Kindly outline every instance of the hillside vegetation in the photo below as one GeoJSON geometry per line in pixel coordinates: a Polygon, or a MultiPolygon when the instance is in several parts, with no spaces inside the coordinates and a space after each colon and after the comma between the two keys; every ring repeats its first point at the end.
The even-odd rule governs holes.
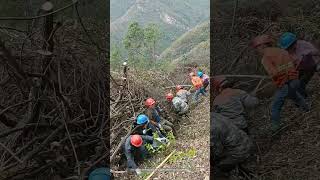
{"type": "Polygon", "coordinates": [[[209,25],[210,25],[209,21],[206,21],[206,22],[199,24],[189,31],[185,33],[175,41],[164,51],[162,53],[160,56],[161,59],[174,59],[178,58],[187,53],[197,46],[200,43],[205,41],[209,39],[210,33],[210,29],[209,25]]]}
{"type": "Polygon", "coordinates": [[[137,1],[121,0],[118,4],[116,0],[111,0],[111,36],[111,42],[116,43],[122,40],[130,22],[137,22],[143,26],[151,22],[159,25],[162,32],[163,32],[161,41],[158,53],[162,52],[165,49],[177,38],[187,31],[191,29],[198,24],[203,21],[209,19],[209,0],[177,0],[173,1],[169,0],[135,0],[137,1]]]}

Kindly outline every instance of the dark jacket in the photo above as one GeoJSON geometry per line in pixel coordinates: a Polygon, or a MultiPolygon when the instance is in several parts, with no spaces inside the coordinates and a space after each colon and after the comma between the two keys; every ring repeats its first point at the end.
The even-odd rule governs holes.
{"type": "Polygon", "coordinates": [[[235,125],[241,129],[243,129],[247,128],[246,112],[246,109],[251,108],[257,106],[259,102],[258,98],[254,97],[250,95],[246,92],[242,90],[238,89],[226,88],[215,98],[213,104],[215,112],[216,112],[228,118],[235,125]]]}
{"type": "Polygon", "coordinates": [[[141,135],[143,141],[143,145],[138,148],[133,146],[130,142],[131,136],[129,136],[126,140],[124,144],[124,153],[127,159],[127,167],[130,169],[137,169],[138,167],[135,162],[135,157],[146,157],[144,156],[148,153],[147,152],[144,146],[145,146],[146,143],[152,144],[153,142],[153,136],[141,135]]]}
{"type": "MultiPolygon", "coordinates": [[[[148,124],[147,122],[147,127],[145,128],[143,128],[143,126],[138,127],[132,134],[136,134],[143,135],[153,136],[153,134],[154,132],[158,134],[160,138],[164,137],[164,136],[158,128],[149,122],[148,124]]],[[[133,128],[135,128],[140,125],[138,125],[136,122],[133,124],[133,128]]]]}
{"type": "Polygon", "coordinates": [[[225,117],[217,113],[211,113],[211,130],[210,135],[211,141],[211,145],[213,145],[213,158],[217,163],[221,159],[229,157],[233,159],[239,159],[239,161],[244,160],[248,158],[252,152],[253,148],[253,143],[246,133],[238,128],[234,125],[225,117]]]}

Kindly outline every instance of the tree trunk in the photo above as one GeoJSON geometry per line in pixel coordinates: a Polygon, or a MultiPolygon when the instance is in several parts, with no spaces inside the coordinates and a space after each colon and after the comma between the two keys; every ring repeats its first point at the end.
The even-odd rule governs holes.
{"type": "MultiPolygon", "coordinates": [[[[32,15],[31,11],[32,3],[31,5],[31,0],[26,0],[25,3],[25,16],[28,17],[32,15]]],[[[27,32],[29,32],[31,24],[31,21],[27,21],[26,24],[27,22],[26,26],[27,32]]]]}

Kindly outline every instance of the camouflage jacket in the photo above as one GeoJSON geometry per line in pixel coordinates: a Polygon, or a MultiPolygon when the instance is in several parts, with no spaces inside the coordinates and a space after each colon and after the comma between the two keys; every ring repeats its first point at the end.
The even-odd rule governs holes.
{"type": "Polygon", "coordinates": [[[214,100],[213,104],[214,108],[214,111],[228,118],[235,125],[241,129],[244,129],[248,127],[247,122],[246,117],[245,119],[246,114],[245,110],[248,108],[252,108],[259,104],[259,99],[250,95],[246,92],[239,89],[235,89],[227,88],[222,91],[214,100]]]}
{"type": "Polygon", "coordinates": [[[225,117],[217,113],[212,112],[211,115],[211,130],[210,134],[211,142],[211,146],[213,146],[213,159],[217,161],[219,159],[226,157],[231,156],[236,159],[243,159],[249,157],[252,151],[253,147],[253,143],[246,133],[238,128],[234,125],[225,117]]]}

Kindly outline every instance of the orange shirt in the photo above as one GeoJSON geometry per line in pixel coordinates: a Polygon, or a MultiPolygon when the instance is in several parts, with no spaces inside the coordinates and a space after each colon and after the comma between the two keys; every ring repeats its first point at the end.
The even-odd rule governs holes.
{"type": "Polygon", "coordinates": [[[298,72],[295,67],[292,57],[288,54],[288,52],[279,48],[276,48],[273,47],[269,48],[265,48],[262,60],[262,63],[264,67],[268,73],[272,78],[275,85],[279,87],[283,86],[287,81],[295,79],[298,79],[298,72]]]}
{"type": "Polygon", "coordinates": [[[191,80],[194,87],[197,89],[201,88],[203,85],[203,83],[200,77],[196,76],[193,76],[191,80]]]}

